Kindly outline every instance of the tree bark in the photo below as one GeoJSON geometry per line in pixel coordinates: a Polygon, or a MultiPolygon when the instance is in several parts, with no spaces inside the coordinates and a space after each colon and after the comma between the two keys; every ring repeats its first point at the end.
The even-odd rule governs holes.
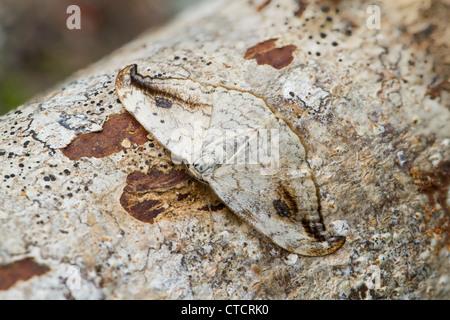
{"type": "Polygon", "coordinates": [[[142,35],[119,50],[74,75],[50,91],[1,117],[0,172],[0,299],[104,299],[424,299],[449,298],[449,177],[450,173],[449,100],[449,30],[445,28],[450,11],[448,2],[379,1],[381,26],[373,28],[372,1],[229,1],[209,2],[182,15],[163,28],[142,35]],[[186,79],[247,91],[265,99],[300,134],[320,193],[321,212],[326,226],[347,238],[344,247],[326,257],[303,257],[285,251],[235,217],[209,189],[188,176],[182,166],[172,164],[170,156],[123,108],[115,91],[115,78],[120,69],[135,62],[145,75],[186,79]]]}

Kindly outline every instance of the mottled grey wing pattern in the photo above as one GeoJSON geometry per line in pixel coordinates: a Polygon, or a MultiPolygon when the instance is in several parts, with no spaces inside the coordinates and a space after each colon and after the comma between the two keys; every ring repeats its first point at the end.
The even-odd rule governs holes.
{"type": "Polygon", "coordinates": [[[208,183],[212,189],[232,211],[280,246],[292,252],[309,256],[318,256],[331,253],[338,249],[345,241],[344,237],[331,235],[325,229],[320,213],[317,189],[305,159],[305,150],[300,139],[282,118],[276,116],[264,100],[250,93],[221,87],[207,86],[191,80],[169,79],[158,79],[139,76],[135,64],[124,69],[119,73],[116,83],[117,92],[125,108],[160,142],[171,152],[172,156],[182,160],[196,177],[208,183]]]}
{"type": "MultiPolygon", "coordinates": [[[[223,164],[212,171],[202,173],[202,177],[225,203],[238,215],[276,243],[292,252],[310,256],[323,255],[334,251],[343,244],[344,238],[326,233],[319,211],[319,202],[315,185],[305,159],[305,150],[299,138],[284,121],[276,116],[263,100],[249,93],[217,87],[213,94],[213,107],[210,128],[212,132],[221,132],[218,128],[238,133],[248,133],[249,140],[258,148],[246,148],[243,140],[235,142],[236,147],[223,164]],[[260,150],[271,153],[273,157],[265,164],[257,159],[260,150]],[[258,139],[266,133],[271,135],[271,139],[258,139]]],[[[207,134],[206,140],[217,141],[220,137],[213,133],[207,134]]],[[[241,137],[246,136],[242,134],[236,136],[241,137]]]]}

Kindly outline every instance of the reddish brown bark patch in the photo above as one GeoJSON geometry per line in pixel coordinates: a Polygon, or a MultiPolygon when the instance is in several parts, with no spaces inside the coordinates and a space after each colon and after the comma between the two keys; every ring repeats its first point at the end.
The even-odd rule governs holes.
{"type": "Polygon", "coordinates": [[[297,17],[301,17],[308,4],[308,2],[304,0],[297,0],[298,6],[294,13],[295,16],[297,17]]]}
{"type": "Polygon", "coordinates": [[[296,45],[290,45],[279,48],[276,48],[275,43],[278,39],[269,39],[247,49],[244,58],[248,60],[249,59],[255,59],[259,65],[265,64],[269,65],[278,70],[283,68],[289,65],[293,61],[293,57],[292,53],[296,50],[296,45]]]}
{"type": "Polygon", "coordinates": [[[259,43],[254,46],[247,49],[245,54],[244,57],[246,59],[252,59],[256,57],[259,54],[263,53],[272,49],[275,48],[275,43],[278,39],[276,38],[274,39],[270,39],[259,43]]]}
{"type": "Polygon", "coordinates": [[[442,90],[449,91],[450,91],[450,82],[447,80],[445,80],[438,85],[434,87],[429,88],[426,92],[426,94],[430,96],[430,98],[434,100],[435,99],[440,96],[442,90]]]}
{"type": "Polygon", "coordinates": [[[6,290],[13,286],[16,282],[21,280],[26,281],[34,276],[38,276],[44,274],[50,270],[50,268],[44,265],[37,264],[32,258],[26,258],[6,265],[0,266],[0,290],[6,290]]]}
{"type": "Polygon", "coordinates": [[[151,199],[138,201],[134,199],[127,193],[123,193],[120,199],[120,202],[123,208],[132,216],[138,220],[144,222],[149,223],[153,223],[153,220],[161,213],[165,210],[162,206],[162,203],[158,200],[151,199]]]}
{"type": "Polygon", "coordinates": [[[62,151],[65,156],[72,160],[78,160],[82,157],[92,157],[101,158],[121,151],[126,148],[121,144],[126,138],[132,145],[142,145],[148,140],[147,137],[148,132],[128,113],[111,115],[104,125],[102,131],[83,134],[79,136],[66,147],[62,151]]]}
{"type": "Polygon", "coordinates": [[[150,173],[146,174],[138,172],[131,173],[127,178],[127,184],[120,199],[120,203],[125,210],[133,217],[143,222],[153,223],[155,218],[169,208],[187,197],[186,189],[188,189],[188,185],[191,180],[184,170],[173,170],[166,173],[153,169],[150,173]],[[180,198],[180,190],[184,196],[180,198]]]}
{"type": "Polygon", "coordinates": [[[266,6],[270,4],[271,0],[265,0],[264,2],[257,7],[257,11],[259,12],[263,10],[266,6]]]}
{"type": "Polygon", "coordinates": [[[185,185],[190,179],[184,170],[173,170],[167,173],[162,172],[156,169],[152,169],[149,174],[145,174],[140,172],[135,172],[130,174],[127,178],[127,185],[124,190],[126,192],[136,193],[137,192],[145,192],[157,190],[165,190],[174,188],[178,188],[185,185]]]}

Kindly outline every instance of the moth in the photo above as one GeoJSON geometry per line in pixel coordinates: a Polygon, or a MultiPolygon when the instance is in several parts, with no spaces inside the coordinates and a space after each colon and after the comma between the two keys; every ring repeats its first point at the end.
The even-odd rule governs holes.
{"type": "Polygon", "coordinates": [[[223,202],[239,217],[281,247],[291,252],[306,256],[320,256],[332,253],[344,244],[346,237],[333,234],[326,230],[320,213],[319,192],[307,163],[305,149],[300,138],[282,117],[276,114],[264,99],[249,92],[218,86],[207,85],[194,80],[145,76],[138,73],[137,65],[133,64],[120,71],[116,80],[116,90],[123,105],[151,135],[170,151],[174,163],[183,163],[192,176],[208,185],[223,202]]]}

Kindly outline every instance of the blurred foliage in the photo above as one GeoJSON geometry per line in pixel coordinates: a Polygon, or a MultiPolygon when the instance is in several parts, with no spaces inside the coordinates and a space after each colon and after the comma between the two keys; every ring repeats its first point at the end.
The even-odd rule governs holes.
{"type": "Polygon", "coordinates": [[[132,39],[145,30],[163,24],[184,8],[203,0],[57,0],[0,0],[0,115],[5,113],[24,103],[33,96],[46,90],[79,69],[99,59],[132,39]],[[66,26],[66,21],[70,14],[66,13],[67,7],[74,4],[80,6],[81,16],[81,30],[69,30],[66,26]]]}

